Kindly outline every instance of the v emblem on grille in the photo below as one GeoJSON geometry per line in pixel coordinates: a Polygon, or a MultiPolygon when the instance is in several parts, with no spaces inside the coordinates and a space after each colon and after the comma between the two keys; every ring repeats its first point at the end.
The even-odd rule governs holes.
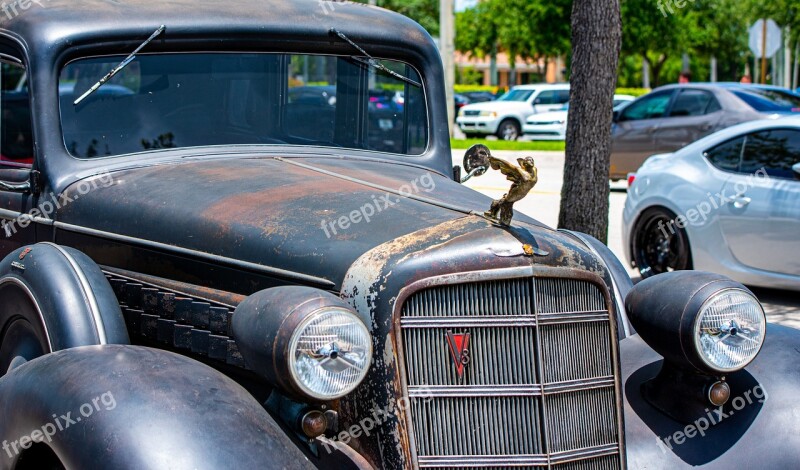
{"type": "Polygon", "coordinates": [[[470,333],[455,334],[449,329],[446,334],[447,343],[448,343],[451,356],[456,366],[456,371],[459,379],[463,378],[464,371],[465,367],[470,361],[468,348],[470,339],[470,333]]]}

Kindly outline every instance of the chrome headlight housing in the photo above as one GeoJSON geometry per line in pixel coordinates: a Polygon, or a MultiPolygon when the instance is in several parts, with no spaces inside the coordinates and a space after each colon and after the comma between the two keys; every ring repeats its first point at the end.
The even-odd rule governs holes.
{"type": "Polygon", "coordinates": [[[353,391],[364,379],[371,361],[372,349],[370,334],[363,322],[349,310],[334,307],[319,310],[307,316],[295,330],[289,342],[289,370],[298,386],[308,395],[319,400],[329,400],[339,398],[353,391]]]}
{"type": "Polygon", "coordinates": [[[695,321],[695,344],[700,358],[708,367],[723,373],[732,372],[743,368],[754,359],[762,347],[766,331],[766,318],[762,307],[753,295],[743,290],[733,288],[719,291],[705,301],[695,321]]]}
{"type": "Polygon", "coordinates": [[[271,383],[285,395],[303,400],[316,402],[336,400],[352,392],[365,378],[372,361],[372,338],[364,322],[355,310],[335,295],[309,287],[287,286],[264,290],[250,296],[237,307],[232,318],[233,335],[247,365],[271,383]]]}

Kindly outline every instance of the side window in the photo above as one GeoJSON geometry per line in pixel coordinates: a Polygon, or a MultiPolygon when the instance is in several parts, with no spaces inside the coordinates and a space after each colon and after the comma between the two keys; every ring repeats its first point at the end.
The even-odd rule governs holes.
{"type": "Polygon", "coordinates": [[[681,91],[672,107],[669,116],[674,117],[699,116],[709,113],[709,108],[712,102],[716,103],[716,107],[719,108],[719,106],[712,94],[702,90],[687,89],[681,91]]]}
{"type": "Polygon", "coordinates": [[[3,62],[0,65],[0,163],[10,162],[14,166],[22,165],[27,166],[32,165],[34,152],[29,94],[25,82],[25,69],[19,65],[3,62]]]}
{"type": "Polygon", "coordinates": [[[800,131],[787,129],[774,129],[748,135],[742,160],[739,171],[743,173],[754,173],[763,168],[769,176],[788,179],[794,179],[792,166],[800,161],[800,131]]]}
{"type": "Polygon", "coordinates": [[[544,91],[540,93],[538,97],[535,99],[534,104],[541,105],[546,105],[559,104],[558,95],[558,91],[547,90],[549,91],[544,91]]]}
{"type": "Polygon", "coordinates": [[[558,91],[557,92],[557,96],[558,104],[566,104],[569,102],[570,98],[570,91],[568,90],[560,90],[558,91]]]}
{"type": "Polygon", "coordinates": [[[718,145],[715,147],[706,151],[703,155],[717,168],[725,171],[738,172],[742,156],[743,146],[745,141],[745,137],[739,137],[718,145]]]}
{"type": "Polygon", "coordinates": [[[645,97],[633,103],[625,108],[621,116],[621,121],[626,121],[650,119],[663,117],[669,104],[673,91],[669,90],[655,93],[645,97]]]}

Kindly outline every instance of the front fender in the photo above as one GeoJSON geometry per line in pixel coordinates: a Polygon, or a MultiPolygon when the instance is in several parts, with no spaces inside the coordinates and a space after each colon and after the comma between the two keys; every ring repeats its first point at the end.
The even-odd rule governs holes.
{"type": "Polygon", "coordinates": [[[297,469],[313,467],[256,400],[240,386],[215,370],[186,357],[164,351],[132,346],[109,345],[83,347],[56,352],[37,359],[15,369],[0,380],[0,438],[3,448],[0,452],[0,469],[14,468],[25,447],[31,447],[31,438],[49,446],[66,468],[175,469],[252,468],[274,468],[297,469]]]}
{"type": "Polygon", "coordinates": [[[630,468],[671,469],[687,467],[718,468],[794,468],[800,460],[800,403],[797,399],[797,392],[800,388],[800,331],[774,324],[768,324],[766,340],[758,357],[745,369],[728,376],[727,380],[731,386],[731,399],[721,412],[710,410],[690,424],[680,424],[667,417],[642,399],[640,391],[641,383],[654,376],[659,370],[662,358],[646,345],[638,335],[627,338],[621,342],[621,358],[625,399],[625,421],[628,463],[630,468]]]}

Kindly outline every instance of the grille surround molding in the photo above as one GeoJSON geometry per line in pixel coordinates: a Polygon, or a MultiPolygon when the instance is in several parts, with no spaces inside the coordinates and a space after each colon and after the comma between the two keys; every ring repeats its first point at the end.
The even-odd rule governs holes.
{"type": "MultiPolygon", "coordinates": [[[[578,450],[555,452],[548,449],[548,434],[546,428],[543,437],[545,463],[536,458],[515,461],[515,455],[506,461],[498,460],[491,465],[516,467],[534,464],[539,468],[556,468],[568,463],[589,464],[589,458],[618,456],[620,468],[627,468],[624,432],[624,409],[617,328],[618,314],[609,290],[602,278],[596,273],[568,268],[525,266],[446,274],[418,280],[401,289],[393,304],[391,340],[397,353],[397,378],[404,397],[420,396],[418,387],[409,386],[403,335],[404,328],[402,310],[407,300],[420,291],[447,285],[516,280],[521,278],[574,280],[589,282],[599,289],[604,298],[607,314],[602,314],[609,323],[610,347],[612,376],[597,381],[597,386],[606,387],[609,380],[613,381],[614,401],[616,412],[617,445],[602,447],[606,449],[591,448],[584,452],[578,450]]],[[[401,424],[398,434],[408,447],[413,467],[418,470],[420,458],[417,452],[417,446],[411,406],[402,409],[401,424]]],[[[546,320],[536,324],[537,331],[542,324],[568,323],[597,320],[596,314],[585,315],[585,312],[572,318],[547,320],[547,313],[538,315],[546,320]]],[[[545,389],[558,389],[557,385],[552,384],[527,386],[526,391],[532,390],[547,393],[545,389]]],[[[593,389],[582,385],[579,379],[575,385],[569,385],[555,393],[566,393],[573,389],[582,390],[593,389]]],[[[543,360],[537,356],[535,367],[537,375],[543,378],[543,360]]],[[[461,396],[457,387],[451,387],[450,396],[461,396]]],[[[547,422],[546,406],[543,402],[541,419],[547,422]]],[[[498,388],[486,387],[486,394],[502,391],[498,388]]],[[[424,328],[427,324],[424,320],[412,327],[424,328]]],[[[433,458],[447,462],[446,456],[437,456],[433,458]]],[[[537,351],[542,351],[538,344],[537,338],[537,351]]],[[[537,305],[534,297],[532,307],[537,305]]]]}

